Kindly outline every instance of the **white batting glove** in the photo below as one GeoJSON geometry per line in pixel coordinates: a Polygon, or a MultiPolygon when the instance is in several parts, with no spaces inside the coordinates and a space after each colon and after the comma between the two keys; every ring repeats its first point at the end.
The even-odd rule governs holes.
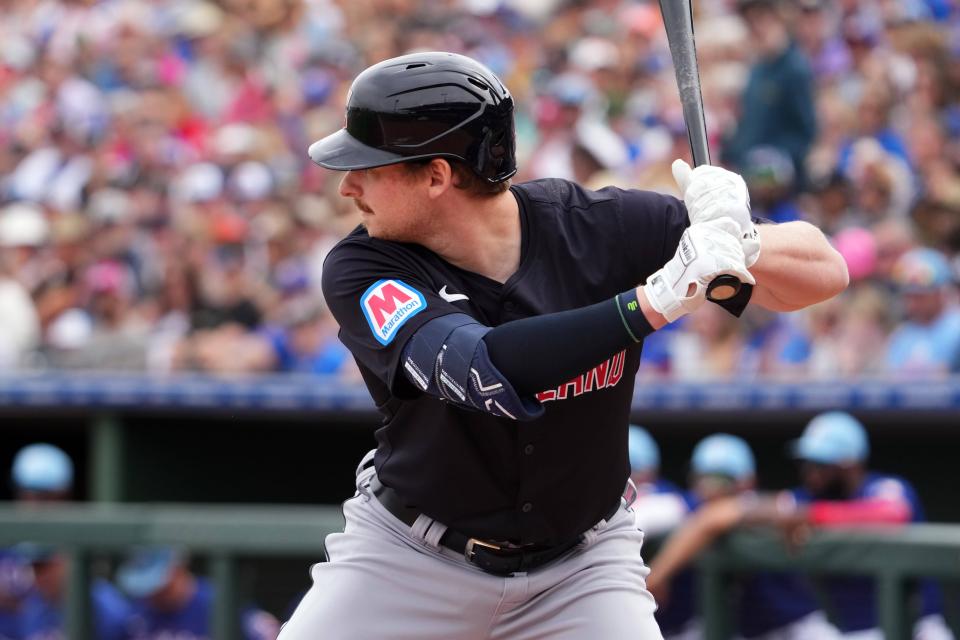
{"type": "Polygon", "coordinates": [[[698,308],[705,301],[707,286],[717,277],[724,274],[734,275],[743,283],[755,284],[755,279],[747,269],[743,250],[737,238],[738,224],[728,216],[692,225],[687,228],[681,238],[676,254],[659,270],[650,276],[644,286],[644,292],[652,307],[670,322],[698,308]]]}
{"type": "Polygon", "coordinates": [[[748,269],[756,263],[760,252],[760,244],[759,235],[751,217],[748,190],[743,178],[739,175],[723,168],[709,165],[702,165],[694,169],[681,159],[676,159],[672,165],[672,172],[682,195],[692,225],[724,217],[732,218],[740,228],[736,236],[740,238],[748,269]]]}

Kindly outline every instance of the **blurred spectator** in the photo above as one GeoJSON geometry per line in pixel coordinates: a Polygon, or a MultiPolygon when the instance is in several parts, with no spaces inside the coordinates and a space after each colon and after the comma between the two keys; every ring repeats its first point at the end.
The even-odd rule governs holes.
{"type": "Polygon", "coordinates": [[[22,502],[56,502],[69,500],[72,495],[74,480],[74,465],[69,456],[62,450],[54,445],[43,443],[35,443],[20,449],[14,457],[11,472],[11,477],[15,499],[22,502]]]}
{"type": "Polygon", "coordinates": [[[758,146],[748,151],[745,157],[742,174],[751,195],[751,206],[754,215],[778,223],[788,222],[801,219],[801,213],[795,201],[795,170],[791,158],[782,151],[774,147],[758,146]]]}
{"type": "Polygon", "coordinates": [[[955,302],[954,280],[950,265],[942,254],[932,249],[915,249],[902,257],[895,266],[893,276],[904,308],[905,322],[896,329],[891,337],[886,356],[886,366],[892,372],[903,374],[941,374],[960,371],[960,311],[955,302]]]}
{"type": "Polygon", "coordinates": [[[916,226],[918,238],[923,245],[938,248],[955,256],[960,250],[960,200],[956,203],[940,200],[922,200],[916,204],[911,213],[912,218],[916,226]]]}
{"type": "Polygon", "coordinates": [[[750,38],[757,50],[759,58],[752,67],[747,85],[741,98],[741,109],[736,130],[724,146],[724,154],[727,160],[742,170],[747,164],[747,153],[757,146],[772,146],[786,153],[793,161],[797,185],[806,185],[806,157],[816,135],[816,115],[814,107],[813,78],[808,62],[792,39],[785,12],[787,8],[782,0],[738,0],[737,7],[747,24],[750,38]]]}
{"type": "MultiPolygon", "coordinates": [[[[189,570],[185,556],[177,550],[169,547],[153,547],[139,549],[131,553],[117,571],[117,581],[123,591],[133,599],[133,616],[130,624],[129,639],[134,640],[160,640],[166,638],[190,637],[199,640],[211,638],[210,625],[214,595],[212,584],[204,578],[196,576],[189,570]]],[[[247,640],[275,640],[279,632],[279,624],[269,613],[248,607],[241,613],[241,637],[247,640]]]]}
{"type": "Polygon", "coordinates": [[[622,183],[623,178],[619,174],[628,164],[628,150],[622,139],[604,124],[598,121],[583,120],[575,125],[575,139],[570,153],[573,180],[590,188],[597,189],[622,183]]]}
{"type": "Polygon", "coordinates": [[[34,582],[34,577],[29,562],[21,555],[12,550],[0,550],[0,640],[20,640],[22,636],[22,607],[24,598],[32,587],[34,582]]]}
{"type": "Polygon", "coordinates": [[[806,341],[802,346],[795,343],[789,347],[804,350],[806,354],[804,360],[807,373],[814,378],[835,378],[838,374],[851,377],[862,376],[870,377],[878,374],[884,370],[883,353],[876,349],[876,344],[882,344],[892,324],[888,292],[871,285],[861,285],[849,290],[842,298],[812,307],[805,314],[807,333],[806,341]]]}
{"type": "MultiPolygon", "coordinates": [[[[906,480],[895,476],[868,471],[866,465],[869,453],[869,441],[863,425],[851,415],[841,412],[830,412],[817,416],[808,424],[799,440],[794,443],[793,454],[800,462],[801,487],[789,496],[801,507],[797,513],[789,514],[789,508],[780,508],[784,519],[810,523],[820,526],[858,526],[887,523],[922,522],[925,518],[916,492],[906,480]]],[[[878,621],[875,584],[872,578],[844,576],[826,578],[824,585],[837,625],[844,634],[855,634],[859,638],[882,638],[882,632],[877,629],[878,621]]],[[[954,636],[946,626],[941,613],[942,597],[938,587],[930,580],[921,580],[918,587],[921,603],[919,618],[914,627],[914,637],[918,640],[951,640],[954,636]]]]}
{"type": "Polygon", "coordinates": [[[716,305],[705,305],[688,317],[684,325],[685,330],[671,333],[670,352],[671,373],[677,378],[684,380],[703,380],[721,378],[749,372],[753,359],[747,356],[748,346],[743,326],[738,320],[716,305]]]}
{"type": "Polygon", "coordinates": [[[0,318],[0,370],[19,368],[28,363],[28,356],[39,346],[41,338],[40,319],[29,289],[37,280],[35,257],[38,250],[47,241],[48,225],[40,208],[27,203],[12,203],[0,209],[0,307],[5,311],[0,318]]]}
{"type": "Polygon", "coordinates": [[[851,63],[849,52],[836,29],[838,7],[827,0],[797,0],[797,8],[795,35],[798,43],[810,61],[815,76],[820,82],[829,81],[848,71],[851,63]]]}
{"type": "Polygon", "coordinates": [[[850,158],[847,171],[853,190],[852,209],[848,215],[848,221],[864,225],[871,225],[886,219],[904,218],[908,215],[915,193],[915,186],[908,165],[900,158],[884,150],[877,141],[869,138],[862,138],[851,146],[850,158]]]}
{"type": "Polygon", "coordinates": [[[871,157],[888,153],[891,162],[896,162],[909,166],[910,159],[904,139],[891,126],[891,110],[893,106],[893,97],[890,90],[885,83],[878,82],[865,88],[860,98],[855,125],[854,136],[846,142],[840,151],[839,166],[842,171],[855,171],[857,144],[865,142],[874,142],[869,147],[871,157]]]}
{"type": "MultiPolygon", "coordinates": [[[[573,180],[577,175],[574,164],[574,148],[585,151],[597,166],[593,171],[586,170],[588,178],[604,164],[582,146],[578,146],[578,132],[591,117],[589,111],[596,108],[600,97],[591,79],[575,71],[559,75],[548,83],[545,95],[541,97],[537,104],[538,125],[541,137],[536,150],[529,161],[529,173],[534,178],[555,177],[573,180]]],[[[584,175],[584,170],[581,165],[579,174],[584,175]]],[[[603,128],[602,123],[594,126],[603,128]]],[[[578,162],[583,163],[583,157],[578,162]]]]}
{"type": "MultiPolygon", "coordinates": [[[[673,534],[653,561],[647,585],[659,602],[665,599],[670,603],[671,593],[688,570],[687,566],[717,537],[745,520],[745,513],[756,508],[754,457],[747,443],[741,438],[726,434],[715,434],[704,439],[695,447],[691,462],[692,484],[696,513],[673,534]]],[[[738,577],[735,587],[738,593],[738,613],[736,619],[738,637],[749,638],[808,640],[829,640],[840,636],[819,609],[811,588],[799,575],[762,572],[738,577]]]]}
{"type": "Polygon", "coordinates": [[[632,506],[638,526],[649,536],[657,536],[675,527],[686,516],[688,508],[680,489],[668,480],[659,477],[660,455],[659,448],[649,433],[639,425],[630,425],[628,432],[628,448],[631,470],[630,478],[636,488],[637,494],[632,506]]]}
{"type": "Polygon", "coordinates": [[[888,219],[873,226],[872,232],[876,246],[877,256],[876,275],[888,281],[893,277],[894,267],[903,255],[916,246],[916,242],[913,229],[904,220],[888,219]]]}
{"type": "MultiPolygon", "coordinates": [[[[755,464],[748,446],[740,438],[726,434],[715,434],[702,440],[695,446],[690,463],[689,491],[683,494],[689,512],[693,513],[705,503],[732,493],[749,490],[754,484],[755,464]]],[[[682,640],[691,640],[702,637],[702,625],[696,616],[696,581],[694,572],[683,563],[671,567],[659,562],[662,555],[658,554],[651,566],[651,573],[647,579],[647,586],[658,602],[656,617],[665,639],[682,640]]],[[[681,524],[680,531],[686,526],[681,524]]]]}
{"type": "MultiPolygon", "coordinates": [[[[68,561],[66,556],[49,547],[28,543],[16,546],[16,552],[29,561],[33,569],[34,587],[23,601],[21,617],[23,640],[46,640],[63,637],[64,617],[63,600],[66,588],[68,561]]],[[[90,587],[93,631],[97,640],[124,640],[128,639],[127,628],[131,611],[129,603],[110,583],[102,579],[95,579],[90,587]]]]}
{"type": "Polygon", "coordinates": [[[265,331],[264,336],[272,348],[271,368],[279,371],[295,373],[334,374],[345,370],[352,362],[349,352],[336,337],[337,327],[331,316],[318,301],[303,298],[289,302],[283,312],[279,326],[265,331]]]}

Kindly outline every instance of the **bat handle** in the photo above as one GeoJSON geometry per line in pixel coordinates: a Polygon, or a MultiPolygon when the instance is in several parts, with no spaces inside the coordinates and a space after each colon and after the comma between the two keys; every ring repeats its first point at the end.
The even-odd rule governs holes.
{"type": "Polygon", "coordinates": [[[722,302],[730,299],[736,296],[740,291],[742,284],[736,276],[725,274],[719,276],[710,282],[707,288],[706,296],[708,300],[715,302],[722,302]]]}

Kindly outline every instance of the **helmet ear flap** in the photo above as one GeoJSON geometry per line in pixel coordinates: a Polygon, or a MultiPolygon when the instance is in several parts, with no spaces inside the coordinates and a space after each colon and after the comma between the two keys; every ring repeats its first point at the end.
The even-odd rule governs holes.
{"type": "Polygon", "coordinates": [[[504,130],[497,130],[485,127],[483,133],[483,137],[479,144],[479,152],[473,169],[480,175],[485,177],[488,173],[499,174],[504,166],[512,160],[513,154],[508,143],[508,132],[504,130]]]}

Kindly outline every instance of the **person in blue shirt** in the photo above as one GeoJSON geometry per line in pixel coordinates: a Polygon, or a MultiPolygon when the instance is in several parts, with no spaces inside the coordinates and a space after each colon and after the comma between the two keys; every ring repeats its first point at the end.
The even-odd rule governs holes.
{"type": "MultiPolygon", "coordinates": [[[[916,490],[905,479],[892,475],[868,471],[866,465],[869,453],[868,437],[863,425],[851,414],[835,411],[818,415],[808,424],[800,438],[793,445],[794,456],[801,461],[801,486],[792,492],[798,508],[806,521],[818,526],[846,526],[917,522],[926,520],[916,490]]],[[[883,632],[877,628],[878,618],[874,579],[865,577],[835,576],[825,580],[824,585],[835,615],[835,623],[849,640],[883,640],[883,632]]],[[[920,581],[918,587],[920,610],[914,629],[914,640],[953,640],[954,636],[945,623],[942,614],[942,596],[936,584],[930,581],[920,581]]]]}
{"type": "MultiPolygon", "coordinates": [[[[122,590],[133,599],[133,613],[129,629],[129,640],[164,640],[171,637],[180,640],[212,640],[210,625],[215,594],[213,586],[206,578],[195,576],[188,568],[185,555],[179,550],[168,547],[148,547],[134,550],[117,571],[116,579],[122,590]]],[[[275,640],[279,632],[279,624],[270,613],[251,608],[241,611],[241,637],[245,640],[275,640]]]]}
{"type": "MultiPolygon", "coordinates": [[[[715,434],[704,439],[695,447],[691,461],[692,485],[689,500],[696,513],[669,539],[652,563],[647,586],[659,601],[669,595],[671,601],[687,566],[719,535],[741,522],[743,513],[760,500],[755,491],[755,461],[749,446],[742,438],[726,434],[715,434]]],[[[832,640],[839,635],[819,609],[810,587],[800,576],[785,573],[760,572],[741,576],[736,582],[739,606],[736,616],[738,637],[755,640],[832,640]]]]}
{"type": "Polygon", "coordinates": [[[30,565],[21,555],[10,549],[2,549],[0,553],[0,640],[22,640],[22,607],[24,598],[33,585],[33,575],[30,565]]]}
{"type": "MultiPolygon", "coordinates": [[[[52,548],[28,543],[24,543],[16,546],[16,552],[32,564],[35,585],[23,599],[20,614],[20,640],[65,640],[63,599],[65,590],[67,563],[66,557],[52,548]]],[[[97,579],[92,583],[90,592],[93,628],[96,640],[125,640],[130,613],[130,604],[107,580],[97,579]]]]}
{"type": "Polygon", "coordinates": [[[337,327],[330,316],[318,301],[305,298],[288,301],[278,325],[266,328],[260,333],[268,343],[272,352],[274,369],[285,373],[334,374],[340,373],[352,363],[349,351],[336,338],[337,327]]]}
{"type": "Polygon", "coordinates": [[[895,265],[892,276],[903,304],[905,320],[892,334],[887,347],[885,362],[887,371],[904,374],[940,375],[960,371],[960,309],[949,301],[953,283],[953,274],[948,261],[942,253],[930,248],[918,248],[905,253],[895,265]]]}

